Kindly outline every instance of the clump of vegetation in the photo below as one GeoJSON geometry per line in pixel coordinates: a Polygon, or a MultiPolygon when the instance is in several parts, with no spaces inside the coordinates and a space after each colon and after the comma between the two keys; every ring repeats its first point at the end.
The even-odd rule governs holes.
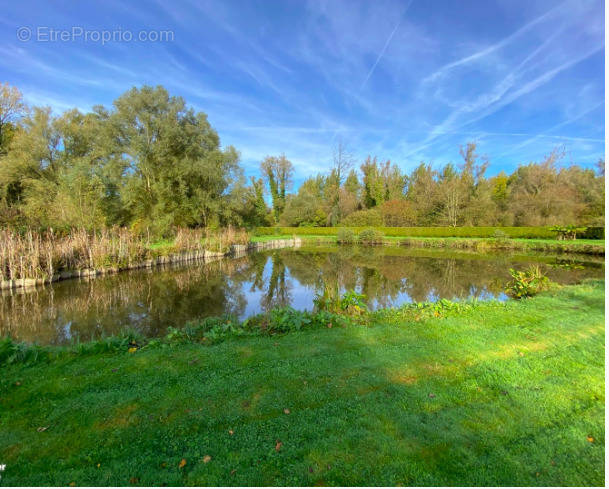
{"type": "Polygon", "coordinates": [[[160,246],[152,246],[149,237],[140,235],[124,227],[114,227],[95,232],[88,232],[84,229],[76,229],[65,235],[58,235],[51,230],[40,233],[32,230],[22,233],[9,229],[0,230],[0,280],[39,279],[47,279],[64,270],[103,269],[109,268],[116,269],[127,268],[142,261],[171,253],[198,251],[205,249],[225,252],[234,244],[245,244],[250,240],[246,230],[231,228],[215,231],[206,231],[199,229],[177,228],[174,240],[160,246]]]}
{"type": "Polygon", "coordinates": [[[581,234],[586,232],[587,227],[580,227],[572,225],[568,226],[553,226],[549,229],[556,232],[556,239],[561,240],[574,240],[577,238],[577,234],[581,234]]]}
{"type": "Polygon", "coordinates": [[[383,221],[381,212],[375,209],[364,210],[356,211],[351,214],[341,221],[340,225],[345,226],[357,227],[366,226],[383,226],[383,221]]]}
{"type": "Polygon", "coordinates": [[[339,294],[338,287],[333,288],[326,285],[322,294],[318,294],[314,299],[314,303],[316,311],[326,311],[331,313],[348,315],[349,316],[360,316],[368,310],[365,300],[365,295],[360,294],[353,290],[345,292],[342,296],[339,294]]]}
{"type": "Polygon", "coordinates": [[[355,243],[356,239],[356,234],[352,229],[346,228],[342,228],[338,230],[337,237],[337,242],[341,244],[351,244],[355,243]]]}
{"type": "Polygon", "coordinates": [[[502,230],[500,229],[496,229],[493,234],[493,238],[496,240],[500,242],[504,242],[508,240],[509,240],[509,235],[502,230]]]}
{"type": "Polygon", "coordinates": [[[359,240],[362,244],[371,245],[379,244],[383,244],[383,240],[385,236],[382,231],[373,228],[369,228],[363,230],[359,235],[359,240]]]}
{"type": "Polygon", "coordinates": [[[236,229],[229,225],[227,228],[215,230],[211,230],[209,229],[205,231],[205,237],[203,241],[203,246],[207,251],[227,253],[233,244],[244,245],[249,242],[249,234],[243,229],[236,229]]]}
{"type": "Polygon", "coordinates": [[[518,299],[534,296],[543,291],[548,289],[552,284],[549,278],[543,274],[539,265],[531,265],[528,269],[521,271],[510,269],[509,271],[512,279],[506,286],[506,293],[512,297],[518,299]]]}

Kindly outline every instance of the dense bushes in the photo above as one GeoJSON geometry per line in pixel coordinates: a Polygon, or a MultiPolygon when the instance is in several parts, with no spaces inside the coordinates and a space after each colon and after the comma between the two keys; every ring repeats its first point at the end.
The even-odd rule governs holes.
{"type": "MultiPolygon", "coordinates": [[[[499,230],[510,238],[525,238],[554,239],[557,234],[548,227],[541,226],[537,227],[381,227],[376,228],[386,236],[415,237],[455,237],[488,238],[496,237],[495,231],[499,230]]],[[[255,235],[299,235],[336,236],[341,227],[260,227],[255,230],[255,235]]],[[[368,226],[351,226],[352,231],[358,234],[368,226]]]]}
{"type": "Polygon", "coordinates": [[[605,239],[605,228],[601,226],[591,226],[593,227],[588,227],[582,232],[577,235],[577,238],[582,239],[605,239]]]}
{"type": "Polygon", "coordinates": [[[348,228],[343,228],[338,230],[337,237],[337,242],[341,244],[351,244],[355,243],[356,239],[356,235],[352,229],[348,228]]]}
{"type": "Polygon", "coordinates": [[[369,209],[367,210],[362,210],[354,212],[341,221],[340,225],[348,227],[377,226],[383,226],[383,220],[381,214],[378,210],[374,209],[369,209]]]}
{"type": "Polygon", "coordinates": [[[371,245],[376,244],[383,244],[384,234],[380,231],[373,228],[365,229],[359,233],[359,241],[363,244],[371,245]]]}

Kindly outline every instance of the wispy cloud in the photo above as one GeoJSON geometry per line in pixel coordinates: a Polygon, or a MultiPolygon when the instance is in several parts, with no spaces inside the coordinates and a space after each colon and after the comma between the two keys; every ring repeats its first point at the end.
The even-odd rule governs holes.
{"type": "Polygon", "coordinates": [[[83,4],[77,11],[24,0],[6,5],[0,23],[0,68],[3,80],[20,87],[31,104],[50,104],[57,112],[75,106],[84,111],[97,103],[108,104],[131,86],[163,84],[173,94],[182,96],[196,109],[206,112],[224,143],[238,147],[247,172],[256,173],[261,157],[283,152],[295,162],[299,178],[328,169],[334,138],[342,136],[359,159],[375,153],[408,168],[423,159],[440,163],[458,158],[458,146],[473,137],[490,157],[497,155],[501,166],[528,159],[559,141],[569,144],[574,156],[594,160],[603,154],[604,117],[599,109],[604,103],[603,46],[603,10],[596,0],[568,0],[548,10],[526,0],[503,3],[433,3],[393,0],[312,0],[288,3],[275,0],[255,4],[233,0],[187,0],[171,3],[156,0],[144,3],[113,1],[83,4]],[[94,43],[21,43],[14,38],[18,25],[53,25],[60,27],[79,25],[129,29],[171,29],[176,37],[172,43],[115,43],[102,46],[94,43]]]}

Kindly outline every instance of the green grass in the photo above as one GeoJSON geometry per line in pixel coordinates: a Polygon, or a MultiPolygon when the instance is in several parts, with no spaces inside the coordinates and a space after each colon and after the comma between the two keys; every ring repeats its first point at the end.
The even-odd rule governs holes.
{"type": "MultiPolygon", "coordinates": [[[[439,226],[391,227],[375,226],[375,229],[382,231],[387,236],[426,237],[433,237],[442,238],[446,237],[481,238],[493,238],[499,230],[505,235],[513,239],[520,238],[531,238],[552,239],[557,236],[557,232],[550,226],[521,226],[517,227],[485,226],[439,226]]],[[[262,235],[275,235],[279,234],[294,235],[317,235],[321,236],[336,235],[340,229],[351,229],[356,235],[371,226],[356,226],[354,227],[260,227],[255,229],[255,234],[262,235]]],[[[598,227],[591,227],[586,229],[587,237],[604,237],[604,228],[598,227]]]]}
{"type": "Polygon", "coordinates": [[[172,239],[162,239],[152,243],[148,246],[149,249],[154,250],[168,248],[172,248],[174,245],[174,240],[172,239]]]}
{"type": "MultiPolygon", "coordinates": [[[[567,240],[547,239],[531,239],[520,238],[503,241],[503,246],[524,250],[527,249],[547,251],[575,251],[579,250],[599,254],[604,254],[604,240],[588,239],[567,240]]],[[[474,245],[486,244],[492,247],[498,242],[493,238],[429,237],[385,236],[382,241],[392,244],[399,244],[405,240],[409,242],[411,246],[441,244],[450,247],[457,247],[470,243],[474,245]]],[[[297,237],[306,243],[336,243],[337,235],[300,235],[297,237]]],[[[264,242],[273,240],[291,238],[291,235],[260,235],[251,237],[251,242],[264,242]]]]}
{"type": "Polygon", "coordinates": [[[435,316],[411,309],[390,310],[372,314],[372,325],[312,329],[273,337],[251,336],[210,346],[188,343],[128,352],[59,356],[47,363],[17,364],[0,368],[0,463],[6,464],[1,483],[12,485],[364,485],[604,485],[604,282],[597,281],[563,288],[521,302],[481,303],[435,316]]]}

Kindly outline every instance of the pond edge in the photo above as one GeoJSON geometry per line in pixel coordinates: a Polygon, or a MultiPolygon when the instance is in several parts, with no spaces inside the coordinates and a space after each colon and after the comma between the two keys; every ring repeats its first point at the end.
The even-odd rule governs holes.
{"type": "Polygon", "coordinates": [[[149,259],[122,267],[108,267],[96,269],[65,270],[46,278],[24,278],[13,280],[0,280],[0,290],[24,288],[31,289],[67,279],[89,277],[118,273],[124,271],[145,268],[151,268],[163,265],[199,260],[209,261],[226,257],[238,257],[254,251],[292,247],[298,247],[303,243],[299,237],[291,239],[280,239],[263,242],[251,242],[246,245],[231,245],[230,250],[226,252],[214,252],[206,250],[198,250],[171,254],[149,259]]]}

